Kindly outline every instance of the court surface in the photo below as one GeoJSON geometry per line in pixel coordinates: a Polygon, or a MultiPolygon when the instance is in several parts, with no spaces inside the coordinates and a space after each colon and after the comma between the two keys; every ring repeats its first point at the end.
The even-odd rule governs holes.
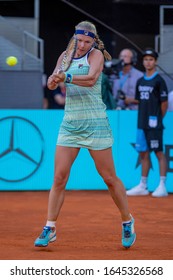
{"type": "Polygon", "coordinates": [[[34,248],[34,241],[41,232],[42,228],[46,221],[48,195],[48,191],[37,191],[33,192],[0,192],[0,222],[1,226],[0,235],[0,259],[3,260],[163,260],[173,260],[173,244],[172,240],[173,232],[172,219],[173,199],[173,193],[165,198],[152,198],[151,196],[141,197],[128,197],[129,205],[131,212],[135,216],[136,225],[137,239],[135,245],[130,249],[126,250],[121,245],[121,223],[120,214],[107,191],[66,191],[66,197],[57,225],[57,241],[44,248],[34,248]]]}

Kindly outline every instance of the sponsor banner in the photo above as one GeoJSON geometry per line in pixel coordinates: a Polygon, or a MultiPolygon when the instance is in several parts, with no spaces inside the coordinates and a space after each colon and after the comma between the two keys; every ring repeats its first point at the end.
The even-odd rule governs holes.
{"type": "MultiPolygon", "coordinates": [[[[6,191],[29,190],[50,190],[53,181],[54,171],[54,161],[56,142],[60,125],[64,114],[64,110],[0,110],[0,190],[6,191]]],[[[141,168],[140,159],[135,147],[137,124],[137,111],[107,111],[108,116],[114,137],[113,154],[117,173],[123,182],[126,188],[128,189],[138,184],[141,174],[141,168]]],[[[93,161],[87,149],[82,149],[72,167],[71,173],[67,185],[67,189],[82,190],[98,189],[102,190],[107,189],[101,177],[97,172],[93,161]]],[[[168,192],[173,192],[173,186],[171,182],[173,181],[173,135],[172,124],[173,112],[168,112],[164,120],[165,127],[164,134],[164,149],[168,163],[168,171],[166,184],[168,192]]],[[[151,152],[151,168],[148,180],[149,191],[153,191],[159,183],[159,174],[158,163],[155,154],[151,152]]]]}

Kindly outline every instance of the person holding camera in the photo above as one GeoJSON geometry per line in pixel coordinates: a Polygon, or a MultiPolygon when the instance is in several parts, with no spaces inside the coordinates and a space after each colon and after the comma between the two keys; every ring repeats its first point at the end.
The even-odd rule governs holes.
{"type": "Polygon", "coordinates": [[[137,55],[135,51],[130,49],[124,49],[120,52],[119,57],[120,61],[121,59],[122,69],[118,74],[113,83],[113,96],[117,103],[117,105],[116,109],[122,110],[125,109],[136,110],[138,107],[137,103],[134,98],[135,97],[135,93],[136,85],[137,80],[143,76],[143,72],[140,71],[134,67],[136,65],[137,61],[137,55]]]}

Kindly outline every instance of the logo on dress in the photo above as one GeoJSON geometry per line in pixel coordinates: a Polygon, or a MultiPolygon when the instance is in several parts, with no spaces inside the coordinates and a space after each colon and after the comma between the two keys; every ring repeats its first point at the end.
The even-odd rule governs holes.
{"type": "Polygon", "coordinates": [[[80,70],[83,66],[83,64],[79,64],[78,67],[80,70]]]}

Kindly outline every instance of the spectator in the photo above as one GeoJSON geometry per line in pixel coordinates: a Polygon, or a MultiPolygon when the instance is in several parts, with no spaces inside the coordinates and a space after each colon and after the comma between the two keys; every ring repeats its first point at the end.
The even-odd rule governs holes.
{"type": "Polygon", "coordinates": [[[173,90],[169,92],[168,97],[168,111],[173,111],[173,90]]]}
{"type": "Polygon", "coordinates": [[[50,109],[64,109],[65,104],[66,92],[66,88],[64,83],[62,81],[55,90],[51,91],[50,92],[51,98],[50,105],[50,109]]]}
{"type": "Polygon", "coordinates": [[[46,90],[47,82],[47,75],[45,74],[42,75],[42,79],[43,93],[44,94],[43,101],[43,109],[48,109],[49,107],[49,98],[46,90]]]}
{"type": "Polygon", "coordinates": [[[167,109],[168,101],[168,92],[166,84],[164,80],[158,73],[156,70],[156,66],[158,55],[153,49],[149,48],[143,52],[143,64],[146,71],[145,75],[137,81],[136,94],[136,99],[139,103],[138,114],[138,125],[136,147],[137,151],[140,153],[142,168],[142,176],[139,185],[127,191],[127,195],[148,195],[149,193],[147,189],[147,179],[150,167],[150,152],[154,151],[157,158],[159,164],[160,176],[160,182],[158,186],[152,194],[153,197],[163,197],[168,195],[165,185],[167,167],[166,158],[163,152],[163,118],[166,113],[167,109]]]}
{"type": "Polygon", "coordinates": [[[108,78],[106,74],[104,73],[102,73],[102,79],[101,90],[103,102],[105,103],[106,107],[106,109],[111,110],[116,108],[116,102],[114,98],[113,97],[112,89],[108,78]]]}
{"type": "Polygon", "coordinates": [[[123,69],[119,73],[118,77],[114,80],[113,87],[113,95],[114,97],[117,101],[117,108],[115,109],[132,109],[134,110],[138,108],[138,106],[135,100],[134,101],[135,93],[136,83],[139,78],[143,76],[143,73],[135,68],[134,66],[136,65],[137,61],[137,56],[136,52],[130,49],[123,49],[120,53],[119,57],[122,62],[123,69]]]}

